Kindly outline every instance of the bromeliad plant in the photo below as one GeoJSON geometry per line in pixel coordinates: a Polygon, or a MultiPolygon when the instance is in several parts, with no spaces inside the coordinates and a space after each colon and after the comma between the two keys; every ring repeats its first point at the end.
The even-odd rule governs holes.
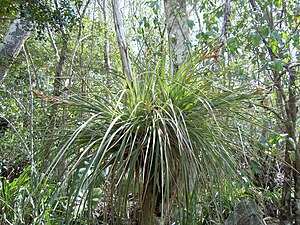
{"type": "MultiPolygon", "coordinates": [[[[238,113],[243,101],[248,96],[223,89],[209,80],[209,72],[202,65],[207,58],[205,54],[186,62],[175,75],[169,73],[166,67],[166,59],[159,62],[154,70],[137,75],[132,84],[124,80],[124,84],[115,92],[108,90],[90,97],[74,99],[73,105],[76,110],[87,112],[90,116],[69,138],[54,159],[55,164],[64,159],[69,158],[68,174],[70,187],[70,194],[68,215],[75,216],[79,214],[78,205],[82,204],[86,207],[91,206],[93,190],[99,186],[99,177],[105,172],[107,182],[105,183],[104,196],[110,196],[103,199],[104,203],[110,205],[110,219],[112,224],[123,224],[126,217],[133,217],[142,225],[162,223],[168,224],[177,220],[197,202],[198,194],[204,194],[209,185],[218,184],[226,174],[234,174],[233,148],[236,154],[238,150],[238,139],[234,129],[230,128],[229,121],[238,117],[238,113]],[[137,202],[138,207],[133,214],[129,213],[129,196],[137,202]],[[74,179],[73,174],[77,174],[81,170],[80,179],[74,179]],[[87,197],[78,199],[78,195],[87,197]],[[82,169],[83,161],[86,166],[82,169]]],[[[188,214],[184,214],[185,221],[189,221],[188,214]]]]}

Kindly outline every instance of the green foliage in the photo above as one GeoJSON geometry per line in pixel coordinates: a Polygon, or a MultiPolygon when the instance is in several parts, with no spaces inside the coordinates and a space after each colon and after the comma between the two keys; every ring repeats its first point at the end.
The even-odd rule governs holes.
{"type": "Polygon", "coordinates": [[[45,33],[47,26],[56,32],[61,32],[62,27],[72,29],[76,24],[78,26],[79,16],[75,8],[76,5],[78,10],[82,5],[82,1],[68,1],[64,0],[58,1],[58,6],[49,0],[42,1],[22,0],[13,1],[9,0],[1,0],[0,18],[4,19],[9,18],[13,19],[18,16],[29,20],[34,22],[37,33],[37,38],[45,38],[45,33]]]}
{"type": "MultiPolygon", "coordinates": [[[[127,1],[122,11],[133,70],[136,75],[135,82],[131,90],[119,73],[121,66],[109,1],[106,12],[108,20],[104,21],[101,14],[102,1],[89,1],[85,15],[83,11],[88,1],[53,1],[18,1],[2,0],[0,11],[1,22],[0,37],[4,36],[10,20],[20,15],[34,21],[39,34],[44,40],[29,39],[12,67],[0,92],[0,115],[9,121],[10,126],[0,137],[0,163],[25,168],[31,165],[18,179],[1,178],[0,223],[5,219],[12,224],[63,224],[78,218],[78,223],[87,224],[86,217],[91,217],[90,223],[96,222],[93,213],[103,202],[105,211],[114,222],[121,224],[120,220],[132,216],[131,205],[138,202],[145,209],[145,202],[150,201],[154,212],[163,205],[165,218],[183,224],[221,224],[240,199],[249,196],[258,200],[263,205],[265,200],[280,208],[281,188],[273,184],[284,162],[284,151],[287,143],[293,150],[286,153],[288,159],[295,161],[295,150],[298,143],[287,134],[284,125],[289,90],[294,90],[298,96],[299,71],[297,66],[299,57],[299,4],[295,1],[255,1],[256,9],[247,1],[231,1],[228,35],[220,40],[225,8],[216,1],[188,2],[190,18],[185,22],[190,29],[192,56],[175,75],[171,75],[167,66],[170,60],[164,53],[168,47],[163,1],[127,1]],[[66,28],[68,39],[67,59],[62,71],[61,86],[61,97],[73,102],[73,106],[58,106],[56,127],[52,127],[49,118],[54,104],[32,96],[32,89],[40,91],[51,101],[53,90],[53,81],[57,66],[56,55],[60,53],[62,40],[61,31],[62,27],[66,28]],[[203,54],[203,49],[212,48],[225,39],[224,46],[219,50],[220,56],[214,57],[215,52],[203,54]],[[109,46],[108,55],[110,65],[104,65],[103,49],[106,42],[109,46]],[[52,41],[46,31],[47,25],[53,33],[52,41]],[[147,190],[152,190],[153,196],[146,197],[147,190]],[[244,93],[252,93],[250,102],[244,93]],[[290,71],[295,69],[296,75],[291,77],[290,71]],[[173,202],[170,212],[165,209],[173,202]],[[293,84],[289,83],[293,77],[297,79],[293,84]],[[283,93],[285,97],[279,98],[277,93],[283,93]],[[51,156],[45,155],[45,151],[51,151],[51,156]],[[68,167],[57,169],[65,163],[68,167]],[[275,85],[277,80],[282,89],[275,85]]],[[[299,120],[295,128],[299,133],[299,120]]],[[[99,220],[106,220],[102,213],[99,220]]]]}
{"type": "Polygon", "coordinates": [[[31,195],[30,190],[30,168],[27,168],[19,177],[10,183],[5,177],[0,177],[1,181],[0,188],[1,186],[0,199],[0,204],[2,211],[2,213],[0,217],[1,221],[6,221],[6,223],[17,224],[27,224],[31,222],[27,220],[32,219],[32,211],[31,211],[34,207],[34,201],[31,195]]]}
{"type": "MultiPolygon", "coordinates": [[[[136,76],[132,89],[124,88],[124,83],[117,92],[108,91],[86,98],[75,98],[73,103],[76,110],[87,113],[91,115],[70,137],[61,148],[54,158],[50,168],[54,168],[63,158],[70,158],[70,177],[72,181],[72,172],[80,173],[80,179],[75,178],[70,184],[72,188],[68,211],[69,215],[77,214],[78,197],[82,196],[81,191],[85,190],[85,196],[90,196],[85,200],[87,205],[93,205],[93,192],[98,186],[99,175],[105,170],[109,186],[111,202],[118,195],[118,201],[114,203],[118,220],[125,216],[129,192],[138,197],[139,202],[143,211],[150,200],[147,196],[151,190],[152,207],[147,209],[155,212],[157,205],[161,201],[162,213],[165,219],[172,215],[164,210],[170,200],[168,196],[175,195],[181,209],[190,207],[193,201],[190,194],[210,183],[218,183],[230,175],[235,176],[234,162],[231,150],[238,151],[238,145],[231,141],[235,133],[226,122],[226,118],[239,117],[239,109],[242,109],[243,100],[248,99],[247,95],[225,90],[202,78],[202,64],[205,59],[205,53],[202,57],[196,56],[195,60],[188,60],[172,78],[166,69],[165,59],[158,63],[155,71],[147,71],[136,76]],[[88,162],[84,169],[79,169],[84,161],[88,162]]],[[[201,196],[194,195],[195,200],[201,196]]]]}
{"type": "Polygon", "coordinates": [[[17,13],[17,3],[15,1],[11,0],[1,0],[0,17],[0,18],[7,17],[12,17],[16,15],[17,13]]]}
{"type": "Polygon", "coordinates": [[[43,224],[61,224],[64,207],[63,203],[65,198],[59,195],[56,189],[57,184],[48,182],[38,183],[39,178],[35,167],[28,166],[20,176],[12,181],[10,181],[4,177],[0,177],[0,207],[1,205],[0,221],[10,224],[16,224],[25,225],[30,224],[34,225],[43,224]]]}

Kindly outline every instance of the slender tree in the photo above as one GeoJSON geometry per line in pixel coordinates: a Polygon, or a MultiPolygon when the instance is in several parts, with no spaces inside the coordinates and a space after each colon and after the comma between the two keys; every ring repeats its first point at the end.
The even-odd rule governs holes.
{"type": "Polygon", "coordinates": [[[164,0],[166,20],[166,23],[168,32],[168,36],[170,52],[174,72],[176,72],[181,65],[189,54],[189,49],[188,45],[189,39],[189,28],[187,24],[188,17],[187,10],[186,0],[178,0],[180,1],[172,0],[164,0]]]}
{"type": "Polygon", "coordinates": [[[24,19],[20,18],[22,19],[16,19],[12,22],[6,35],[4,38],[2,43],[0,43],[0,85],[2,84],[4,80],[8,73],[9,69],[10,68],[17,57],[23,45],[26,40],[30,35],[30,28],[31,24],[28,20],[24,19]]]}
{"type": "Polygon", "coordinates": [[[279,34],[282,30],[292,36],[298,29],[299,23],[294,25],[294,20],[287,24],[284,18],[289,18],[289,13],[286,9],[288,3],[282,2],[275,4],[272,2],[261,3],[251,0],[249,0],[249,4],[254,12],[253,17],[257,25],[254,27],[256,31],[256,40],[262,42],[262,45],[268,55],[268,59],[272,65],[270,72],[270,79],[275,87],[276,99],[276,109],[281,119],[277,125],[279,128],[280,132],[287,134],[284,157],[284,180],[282,190],[281,203],[279,216],[282,223],[293,222],[300,225],[300,191],[299,170],[300,166],[299,155],[299,145],[297,135],[297,113],[298,109],[297,102],[299,99],[299,92],[296,86],[297,80],[297,69],[298,65],[291,62],[291,59],[286,59],[284,52],[289,47],[288,52],[292,49],[290,42],[292,38],[282,38],[279,34]],[[260,15],[267,19],[262,21],[260,15]],[[267,36],[272,32],[271,39],[267,36]],[[262,26],[267,26],[267,30],[262,28],[262,26]],[[278,15],[282,18],[278,20],[278,15]]]}
{"type": "Polygon", "coordinates": [[[113,10],[113,14],[117,39],[118,41],[119,50],[122,62],[123,72],[127,78],[129,83],[132,85],[134,79],[132,70],[131,63],[127,46],[125,35],[122,19],[121,11],[120,8],[120,4],[119,0],[111,0],[113,10]]]}

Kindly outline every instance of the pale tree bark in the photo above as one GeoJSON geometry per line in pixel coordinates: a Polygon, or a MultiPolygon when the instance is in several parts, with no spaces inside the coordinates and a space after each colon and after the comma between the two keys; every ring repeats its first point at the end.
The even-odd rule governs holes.
{"type": "Polygon", "coordinates": [[[221,38],[219,39],[221,39],[221,43],[224,44],[225,44],[228,34],[229,27],[230,23],[230,1],[232,0],[226,0],[224,4],[224,12],[222,28],[221,38]]]}
{"type": "Polygon", "coordinates": [[[133,85],[133,81],[134,79],[132,71],[131,62],[129,56],[125,35],[122,19],[119,0],[111,0],[113,11],[113,15],[114,19],[115,27],[118,43],[120,54],[122,62],[123,72],[126,76],[130,84],[133,85]]]}
{"type": "Polygon", "coordinates": [[[10,68],[17,57],[23,45],[26,40],[30,35],[30,33],[29,28],[31,24],[28,20],[22,19],[15,19],[10,26],[8,31],[5,37],[4,38],[2,43],[0,43],[0,85],[2,84],[7,75],[10,68]]]}
{"type": "MultiPolygon", "coordinates": [[[[224,5],[224,10],[221,34],[220,35],[219,40],[220,42],[213,48],[213,52],[216,56],[215,60],[218,62],[218,56],[220,56],[220,52],[222,47],[226,42],[228,36],[230,21],[230,12],[231,4],[230,6],[231,0],[225,0],[224,5]]],[[[214,68],[216,64],[214,64],[213,67],[214,68]]]]}
{"type": "Polygon", "coordinates": [[[189,28],[187,24],[188,16],[186,6],[186,0],[164,0],[166,19],[166,23],[168,32],[168,36],[171,59],[173,63],[173,72],[176,73],[176,72],[185,60],[189,53],[188,43],[189,39],[189,28]]]}

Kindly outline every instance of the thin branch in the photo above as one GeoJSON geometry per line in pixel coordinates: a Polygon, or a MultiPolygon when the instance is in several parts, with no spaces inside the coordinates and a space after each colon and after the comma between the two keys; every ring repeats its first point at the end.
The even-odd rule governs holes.
{"type": "Polygon", "coordinates": [[[274,111],[275,110],[267,106],[260,104],[253,103],[254,106],[255,104],[255,106],[263,108],[272,113],[282,122],[286,122],[285,121],[278,113],[274,111]]]}
{"type": "Polygon", "coordinates": [[[48,22],[47,25],[47,29],[48,33],[51,43],[52,47],[53,47],[56,60],[56,62],[59,62],[59,53],[54,39],[50,28],[48,22]]]}
{"type": "Polygon", "coordinates": [[[73,76],[72,73],[73,65],[77,50],[80,42],[87,38],[87,37],[91,36],[90,34],[82,38],[81,38],[83,23],[83,18],[85,14],[87,9],[90,2],[90,0],[89,0],[84,7],[82,14],[80,16],[79,28],[75,44],[75,46],[73,50],[71,58],[70,65],[68,72],[68,74],[70,77],[67,87],[68,85],[69,89],[72,85],[73,76]]]}

